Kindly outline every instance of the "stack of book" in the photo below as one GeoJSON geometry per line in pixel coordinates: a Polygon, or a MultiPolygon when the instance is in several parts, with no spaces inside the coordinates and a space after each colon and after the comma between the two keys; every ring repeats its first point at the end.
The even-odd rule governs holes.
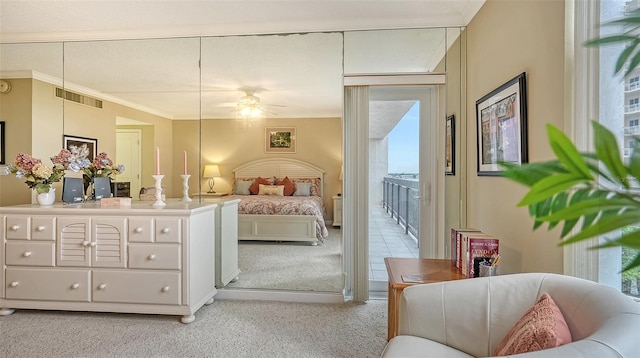
{"type": "Polygon", "coordinates": [[[499,239],[493,236],[483,233],[479,230],[470,228],[451,228],[451,258],[452,264],[459,268],[466,277],[479,277],[479,263],[485,261],[489,262],[499,255],[499,239]]]}

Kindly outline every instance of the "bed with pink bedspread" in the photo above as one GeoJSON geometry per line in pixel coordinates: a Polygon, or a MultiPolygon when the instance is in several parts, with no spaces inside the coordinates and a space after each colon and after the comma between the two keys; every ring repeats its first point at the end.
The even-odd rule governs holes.
{"type": "Polygon", "coordinates": [[[243,215],[306,215],[315,217],[315,234],[316,238],[322,240],[328,236],[328,231],[324,219],[325,210],[322,197],[316,196],[282,196],[260,195],[233,195],[230,197],[241,199],[238,205],[238,214],[243,215]]]}
{"type": "Polygon", "coordinates": [[[238,240],[289,241],[301,241],[316,245],[329,235],[324,218],[325,211],[323,191],[324,170],[307,162],[289,158],[268,158],[249,162],[234,169],[234,193],[232,197],[241,199],[238,210],[238,240]],[[246,185],[253,183],[255,178],[262,178],[269,179],[270,184],[280,184],[279,181],[287,178],[293,182],[296,188],[294,194],[264,195],[250,195],[246,190],[238,190],[239,184],[246,185]],[[300,185],[306,185],[303,196],[300,196],[300,185]]]}

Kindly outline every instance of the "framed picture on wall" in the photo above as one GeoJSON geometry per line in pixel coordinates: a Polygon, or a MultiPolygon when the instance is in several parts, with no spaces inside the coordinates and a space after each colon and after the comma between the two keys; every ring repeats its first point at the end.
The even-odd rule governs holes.
{"type": "Polygon", "coordinates": [[[4,121],[0,121],[0,165],[5,164],[5,123],[4,121]]]}
{"type": "Polygon", "coordinates": [[[63,135],[63,148],[68,149],[72,154],[73,158],[86,158],[92,162],[97,152],[97,139],[89,138],[67,135],[63,135]]]}
{"type": "Polygon", "coordinates": [[[483,97],[476,102],[477,156],[477,176],[501,176],[500,162],[506,162],[520,164],[528,162],[527,141],[527,118],[525,73],[523,72],[483,97]]]}
{"type": "Polygon", "coordinates": [[[455,175],[455,116],[451,115],[446,117],[445,136],[445,175],[455,175]]]}
{"type": "Polygon", "coordinates": [[[265,127],[265,153],[296,153],[296,127],[265,127]]]}

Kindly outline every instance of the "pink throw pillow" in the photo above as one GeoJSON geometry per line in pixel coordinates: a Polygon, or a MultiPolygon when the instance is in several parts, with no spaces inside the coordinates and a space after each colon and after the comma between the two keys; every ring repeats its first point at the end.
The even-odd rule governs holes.
{"type": "Polygon", "coordinates": [[[260,184],[267,185],[271,185],[271,183],[267,180],[261,177],[259,177],[255,179],[253,183],[249,188],[249,192],[253,195],[258,195],[259,191],[259,186],[260,184]]]}
{"type": "Polygon", "coordinates": [[[495,350],[494,356],[502,356],[530,352],[561,346],[572,341],[571,333],[561,311],[548,293],[544,293],[536,303],[526,312],[509,332],[495,350]]]}
{"type": "Polygon", "coordinates": [[[277,182],[277,185],[284,185],[284,196],[292,196],[295,191],[295,186],[293,182],[287,177],[284,178],[284,179],[277,182]]]}

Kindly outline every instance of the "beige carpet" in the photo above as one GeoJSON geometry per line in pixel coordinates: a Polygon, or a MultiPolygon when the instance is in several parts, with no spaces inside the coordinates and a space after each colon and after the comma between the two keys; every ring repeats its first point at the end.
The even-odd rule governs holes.
{"type": "Polygon", "coordinates": [[[332,227],[329,231],[329,237],[316,246],[312,246],[305,242],[239,241],[239,267],[241,271],[238,281],[230,283],[224,287],[231,288],[247,288],[270,289],[297,290],[323,292],[342,292],[344,282],[342,272],[341,237],[340,230],[332,227]]]}
{"type": "Polygon", "coordinates": [[[363,304],[350,303],[340,304],[313,304],[255,301],[238,301],[218,300],[209,306],[205,306],[196,313],[196,321],[187,325],[181,324],[177,316],[18,310],[12,315],[0,318],[0,357],[21,358],[31,358],[120,357],[124,358],[153,357],[293,357],[297,358],[314,357],[379,357],[386,342],[386,300],[373,300],[363,304]]]}

